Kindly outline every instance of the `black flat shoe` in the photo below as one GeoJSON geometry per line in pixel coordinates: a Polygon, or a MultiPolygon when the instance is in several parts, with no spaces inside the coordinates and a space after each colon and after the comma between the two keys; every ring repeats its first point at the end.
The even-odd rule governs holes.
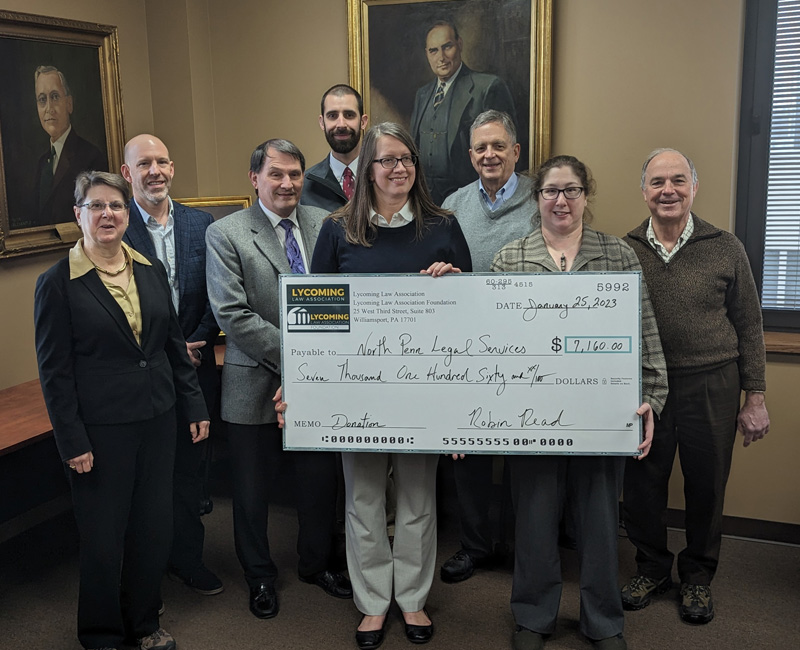
{"type": "Polygon", "coordinates": [[[386,616],[382,626],[379,630],[363,631],[356,630],[355,637],[357,646],[361,650],[374,650],[381,646],[384,640],[388,616],[386,616]]]}
{"type": "MultiPolygon", "coordinates": [[[[416,625],[405,623],[405,633],[407,638],[411,643],[418,644],[428,643],[432,639],[434,632],[434,627],[432,622],[428,625],[416,625]]],[[[427,611],[423,610],[427,616],[427,611]]]]}

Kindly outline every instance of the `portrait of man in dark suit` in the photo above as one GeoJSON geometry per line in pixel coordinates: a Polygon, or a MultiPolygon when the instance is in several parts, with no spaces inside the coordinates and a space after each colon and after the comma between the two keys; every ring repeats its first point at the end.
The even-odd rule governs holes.
{"type": "Polygon", "coordinates": [[[469,126],[484,110],[495,109],[512,115],[522,152],[515,171],[522,172],[530,166],[533,153],[531,134],[531,109],[540,98],[532,96],[536,69],[532,65],[532,32],[534,21],[530,0],[498,0],[488,3],[483,0],[444,0],[435,2],[371,3],[365,8],[365,23],[359,28],[366,43],[362,64],[366,74],[362,92],[371,123],[394,121],[406,125],[420,149],[422,168],[434,199],[439,203],[458,189],[478,179],[469,158],[469,126]]]}
{"type": "Polygon", "coordinates": [[[438,20],[429,27],[425,41],[425,51],[430,68],[436,77],[417,91],[411,121],[411,133],[419,147],[422,165],[434,201],[439,205],[448,195],[478,179],[469,157],[469,129],[475,118],[485,110],[494,109],[508,113],[516,124],[513,99],[505,81],[493,74],[475,72],[462,62],[463,42],[454,23],[448,20],[438,20]]]}
{"type": "Polygon", "coordinates": [[[38,66],[34,72],[35,96],[39,119],[42,127],[49,137],[49,147],[39,158],[35,178],[34,202],[37,207],[31,227],[66,222],[72,210],[75,179],[81,171],[108,171],[108,158],[95,146],[80,136],[71,125],[71,117],[74,106],[74,100],[65,76],[55,66],[38,66]]]}

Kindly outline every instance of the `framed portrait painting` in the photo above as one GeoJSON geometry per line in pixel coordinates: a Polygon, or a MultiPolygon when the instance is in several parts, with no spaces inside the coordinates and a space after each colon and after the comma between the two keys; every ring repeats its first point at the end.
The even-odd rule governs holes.
{"type": "Polygon", "coordinates": [[[83,170],[115,171],[120,168],[124,138],[116,27],[0,10],[0,87],[4,88],[0,96],[0,259],[53,250],[68,246],[80,236],[73,212],[75,178],[83,170]]]}
{"type": "Polygon", "coordinates": [[[429,160],[453,169],[468,162],[469,126],[476,115],[490,108],[503,111],[512,116],[521,150],[518,172],[533,167],[550,156],[551,54],[552,0],[348,0],[348,23],[351,84],[362,93],[371,124],[387,121],[397,122],[409,128],[420,149],[424,169],[429,160]],[[463,157],[457,160],[458,149],[463,149],[463,157]]]}

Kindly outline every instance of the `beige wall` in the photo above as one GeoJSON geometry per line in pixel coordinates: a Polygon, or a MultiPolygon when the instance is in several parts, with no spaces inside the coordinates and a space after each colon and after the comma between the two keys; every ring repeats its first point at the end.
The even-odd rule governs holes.
{"type": "MultiPolygon", "coordinates": [[[[319,95],[331,84],[348,79],[346,3],[342,0],[298,0],[292,3],[258,0],[221,3],[205,0],[186,0],[182,2],[77,0],[69,4],[70,17],[120,25],[121,68],[127,133],[153,129],[167,140],[176,163],[175,195],[243,194],[251,191],[246,175],[250,153],[257,143],[269,137],[285,137],[297,143],[312,165],[326,154],[325,143],[317,125],[319,95]]],[[[674,0],[668,4],[660,0],[554,0],[553,153],[574,153],[591,165],[598,183],[595,227],[621,236],[648,214],[637,189],[641,161],[653,147],[674,146],[694,157],[701,179],[695,207],[700,216],[721,227],[732,228],[744,0],[674,0]]],[[[774,426],[768,440],[746,450],[737,446],[725,514],[800,524],[800,496],[795,475],[800,457],[800,440],[792,404],[800,378],[800,363],[772,356],[768,361],[768,401],[774,426]]],[[[32,292],[36,276],[57,256],[0,263],[0,304],[4,305],[1,339],[7,342],[0,389],[36,376],[31,330],[32,292]]],[[[63,16],[62,3],[51,0],[6,1],[3,8],[63,16]]],[[[673,481],[672,507],[682,507],[679,481],[673,481]]]]}

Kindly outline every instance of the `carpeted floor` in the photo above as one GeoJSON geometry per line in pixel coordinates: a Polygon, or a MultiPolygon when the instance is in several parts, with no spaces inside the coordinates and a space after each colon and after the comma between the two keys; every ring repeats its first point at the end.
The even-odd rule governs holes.
{"type": "MultiPolygon", "coordinates": [[[[175,636],[180,650],[355,649],[354,632],[359,616],[352,602],[329,598],[318,588],[296,580],[296,517],[290,507],[274,507],[270,523],[270,540],[276,561],[282,572],[278,585],[281,611],[274,620],[258,620],[250,614],[247,606],[248,592],[233,548],[230,498],[215,494],[213,512],[205,518],[207,533],[205,563],[223,579],[226,591],[212,598],[197,595],[184,586],[164,578],[163,593],[166,609],[161,624],[175,636]]],[[[800,647],[800,548],[735,539],[724,539],[721,566],[713,586],[717,615],[711,624],[694,628],[679,621],[675,589],[640,612],[627,613],[625,634],[630,648],[642,650],[680,649],[725,650],[737,648],[785,650],[800,647]]],[[[69,511],[0,545],[0,649],[79,650],[75,629],[77,586],[77,533],[69,511]]],[[[448,585],[435,578],[427,607],[437,629],[430,650],[510,648],[513,622],[509,607],[511,567],[481,572],[462,584],[448,585]]],[[[577,558],[573,551],[562,552],[564,588],[557,632],[547,644],[547,650],[590,649],[578,630],[577,558]]],[[[451,513],[452,499],[444,498],[440,507],[439,565],[457,549],[457,526],[451,513]]],[[[405,638],[399,611],[391,610],[385,650],[413,647],[405,638]]],[[[620,544],[620,581],[634,573],[633,548],[624,538],[620,544]]],[[[683,533],[670,532],[671,547],[679,550],[683,533]]]]}

